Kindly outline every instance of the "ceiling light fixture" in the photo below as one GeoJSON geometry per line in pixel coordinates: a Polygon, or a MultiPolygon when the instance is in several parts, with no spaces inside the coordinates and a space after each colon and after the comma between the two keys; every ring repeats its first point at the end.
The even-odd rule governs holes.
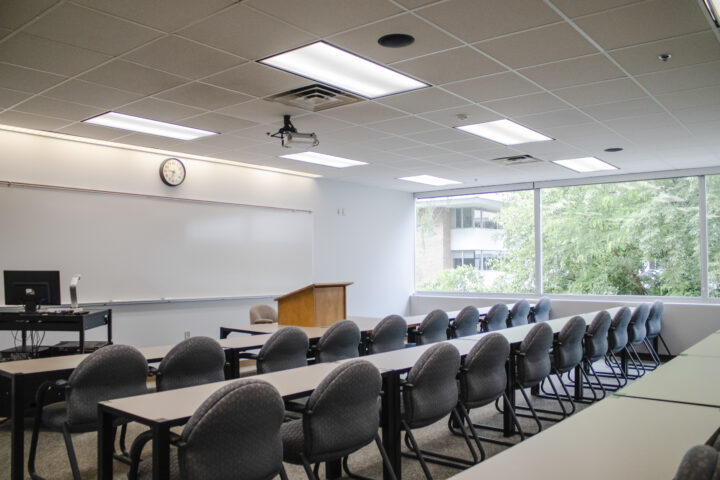
{"type": "Polygon", "coordinates": [[[302,152],[302,153],[283,155],[279,157],[293,160],[307,162],[335,168],[343,168],[367,164],[367,162],[358,161],[314,152],[302,152]]]}
{"type": "Polygon", "coordinates": [[[720,27],[720,17],[719,19],[720,11],[720,0],[703,0],[704,4],[716,26],[720,27]]]}
{"type": "Polygon", "coordinates": [[[605,152],[614,153],[618,152],[623,151],[623,148],[621,147],[612,147],[604,149],[605,152]]]}
{"type": "Polygon", "coordinates": [[[375,98],[392,94],[423,88],[429,85],[343,50],[324,42],[320,41],[309,45],[260,60],[261,63],[324,83],[369,98],[375,98]]]}
{"type": "Polygon", "coordinates": [[[552,161],[554,163],[580,173],[585,173],[597,171],[614,170],[618,168],[594,157],[584,157],[582,158],[578,158],[552,161]]]}
{"type": "Polygon", "coordinates": [[[84,120],[82,122],[138,132],[183,140],[193,140],[199,138],[218,134],[217,132],[207,131],[139,117],[119,113],[111,111],[101,115],[84,120]]]}
{"type": "Polygon", "coordinates": [[[284,125],[274,134],[267,132],[268,136],[281,139],[281,146],[285,148],[289,148],[293,147],[298,148],[311,148],[319,145],[319,141],[315,133],[299,133],[290,120],[290,115],[283,115],[284,125]]]}
{"type": "Polygon", "coordinates": [[[397,179],[402,180],[418,183],[434,186],[440,186],[456,184],[460,184],[461,182],[456,181],[434,176],[428,175],[420,175],[416,176],[402,177],[397,179]]]}
{"type": "Polygon", "coordinates": [[[411,45],[415,40],[413,36],[406,34],[398,33],[393,34],[388,34],[383,36],[378,39],[378,43],[382,46],[389,48],[400,48],[411,45]]]}
{"type": "Polygon", "coordinates": [[[460,130],[506,145],[513,145],[525,143],[544,141],[552,141],[553,139],[509,120],[501,120],[477,124],[454,127],[460,130]]]}

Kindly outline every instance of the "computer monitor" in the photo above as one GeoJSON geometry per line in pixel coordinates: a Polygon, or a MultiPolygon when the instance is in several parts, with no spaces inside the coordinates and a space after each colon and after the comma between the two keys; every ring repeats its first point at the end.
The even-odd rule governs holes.
{"type": "Polygon", "coordinates": [[[4,273],[4,292],[6,305],[24,305],[27,312],[32,312],[37,311],[37,305],[61,305],[60,284],[60,275],[59,271],[14,271],[6,270],[4,273]]]}

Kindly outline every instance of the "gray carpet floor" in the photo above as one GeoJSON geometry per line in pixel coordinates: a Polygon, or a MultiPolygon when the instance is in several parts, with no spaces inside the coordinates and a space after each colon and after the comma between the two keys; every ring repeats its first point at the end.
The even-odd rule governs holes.
{"type": "MultiPolygon", "coordinates": [[[[64,443],[60,433],[41,431],[37,462],[38,472],[49,480],[59,480],[72,479],[64,443]]],[[[470,454],[462,437],[452,435],[447,429],[447,418],[434,424],[415,431],[416,438],[421,448],[470,459],[470,454]]],[[[96,463],[97,459],[96,433],[73,434],[73,439],[83,479],[92,479],[97,477],[96,463]]],[[[352,472],[375,478],[382,478],[382,464],[380,456],[375,445],[371,444],[350,456],[349,464],[352,472]]],[[[0,478],[8,475],[10,452],[10,425],[6,422],[0,425],[0,478]]],[[[474,423],[502,426],[502,417],[492,404],[470,412],[474,423]]],[[[425,478],[418,461],[404,457],[402,465],[403,478],[412,480],[425,478]]],[[[428,464],[434,479],[444,479],[456,474],[459,470],[434,464],[428,464]]],[[[289,479],[306,479],[304,471],[300,466],[285,464],[289,479]]],[[[532,397],[534,407],[558,409],[557,401],[532,397]]],[[[127,466],[120,462],[114,462],[114,479],[126,479],[127,466]]],[[[507,447],[483,441],[483,446],[488,456],[493,456],[507,447]]],[[[143,426],[131,423],[128,436],[128,446],[136,435],[143,431],[143,426]]],[[[537,431],[533,419],[520,418],[524,430],[532,432],[537,431]]],[[[502,439],[502,434],[485,430],[477,432],[480,435],[502,439]]],[[[28,428],[25,435],[27,456],[32,428],[28,428]]],[[[554,422],[543,422],[543,428],[553,428],[554,422]]],[[[523,405],[522,398],[518,391],[518,403],[523,405]]],[[[578,410],[584,409],[587,405],[577,404],[578,410]]],[[[148,445],[144,456],[150,455],[150,446],[148,445]]],[[[510,441],[517,441],[520,439],[516,436],[510,441]]]]}

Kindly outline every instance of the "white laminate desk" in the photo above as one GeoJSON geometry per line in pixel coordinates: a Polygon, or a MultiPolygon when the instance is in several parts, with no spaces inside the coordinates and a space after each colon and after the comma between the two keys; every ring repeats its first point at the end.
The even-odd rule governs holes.
{"type": "Polygon", "coordinates": [[[720,409],[700,406],[662,402],[632,398],[609,397],[604,400],[572,416],[560,423],[491,458],[452,477],[451,480],[475,480],[479,479],[508,480],[528,479],[539,480],[554,480],[558,478],[581,478],[585,480],[607,480],[668,479],[672,478],[685,452],[694,445],[701,444],[708,440],[720,425],[720,409]]]}
{"type": "Polygon", "coordinates": [[[720,336],[720,331],[711,334],[699,342],[685,350],[679,355],[703,356],[720,357],[720,336]]]}

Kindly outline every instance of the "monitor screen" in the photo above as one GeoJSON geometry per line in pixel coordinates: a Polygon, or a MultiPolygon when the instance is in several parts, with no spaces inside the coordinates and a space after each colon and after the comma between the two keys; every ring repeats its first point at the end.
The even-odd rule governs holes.
{"type": "Polygon", "coordinates": [[[5,305],[24,305],[27,311],[35,311],[38,305],[61,305],[60,292],[60,275],[59,271],[10,271],[6,270],[4,273],[4,283],[5,305]]]}

